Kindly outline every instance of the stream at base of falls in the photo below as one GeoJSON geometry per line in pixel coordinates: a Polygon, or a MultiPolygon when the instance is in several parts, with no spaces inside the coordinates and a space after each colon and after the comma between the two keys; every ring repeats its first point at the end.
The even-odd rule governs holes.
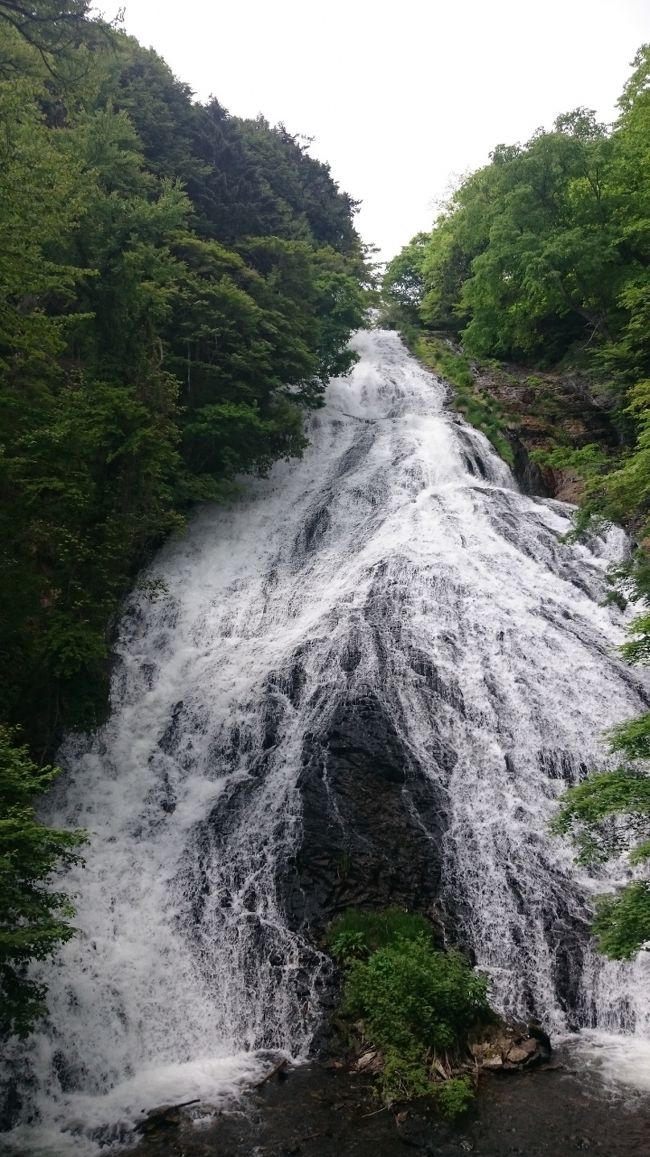
{"type": "Polygon", "coordinates": [[[602,868],[592,876],[575,867],[569,847],[547,833],[558,795],[592,768],[609,766],[603,730],[648,708],[648,680],[617,658],[626,618],[604,602],[607,568],[626,554],[626,538],[618,529],[569,546],[572,507],[523,493],[485,438],[445,408],[445,386],[408,355],[396,334],[375,329],[354,338],[360,359],[349,377],[330,383],[326,405],[311,418],[310,445],[302,461],[279,464],[229,509],[202,509],[183,538],[162,549],[144,578],[161,581],[129,598],[118,633],[109,722],[92,737],[69,737],[58,756],[64,771],[48,805],[48,823],[84,827],[93,834],[84,868],[72,870],[64,887],[76,895],[78,935],[35,974],[48,984],[50,1015],[26,1042],[10,1045],[2,1065],[8,1152],[33,1155],[93,1154],[104,1144],[125,1139],[144,1109],[197,1097],[220,1108],[267,1070],[270,1056],[308,1059],[333,1000],[331,963],[319,947],[327,921],[344,907],[396,904],[426,912],[447,940],[463,946],[489,978],[492,1002],[507,1017],[538,1016],[554,1037],[581,1030],[575,1063],[629,1086],[650,1087],[650,958],[623,965],[596,959],[589,939],[590,897],[613,883],[602,868]]]}
{"type": "Polygon", "coordinates": [[[586,1153],[596,1157],[646,1157],[650,1147],[650,1104],[643,1094],[608,1086],[575,1070],[571,1050],[560,1049],[550,1069],[504,1076],[483,1076],[476,1101],[466,1114],[454,1122],[445,1122],[426,1100],[381,1111],[367,1079],[311,1065],[294,1071],[282,1085],[268,1085],[246,1100],[243,1109],[214,1121],[152,1135],[128,1157],[355,1157],[402,1157],[409,1152],[430,1157],[563,1157],[586,1153]]]}

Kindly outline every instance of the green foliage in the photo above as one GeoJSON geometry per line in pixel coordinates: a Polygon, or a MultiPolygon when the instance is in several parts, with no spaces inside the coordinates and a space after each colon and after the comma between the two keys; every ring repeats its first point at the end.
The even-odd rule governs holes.
{"type": "Polygon", "coordinates": [[[34,797],[45,792],[59,771],[51,766],[39,767],[31,760],[27,748],[16,744],[14,733],[0,726],[0,983],[1,1031],[26,1036],[35,1020],[44,1013],[45,988],[26,977],[25,968],[30,960],[46,958],[74,934],[69,922],[73,909],[67,897],[48,886],[55,869],[79,861],[78,849],[85,840],[84,833],[48,828],[36,819],[33,803],[34,797]]]}
{"type": "Polygon", "coordinates": [[[363,932],[348,930],[343,930],[332,937],[329,946],[331,954],[338,963],[345,966],[353,960],[368,956],[368,949],[363,932]]]}
{"type": "MultiPolygon", "coordinates": [[[[581,517],[581,526],[594,514],[632,526],[647,558],[650,499],[650,232],[650,196],[645,176],[650,166],[650,45],[638,52],[633,72],[619,103],[620,116],[611,130],[597,122],[592,111],[580,108],[558,117],[551,131],[538,130],[525,145],[497,145],[488,164],[461,182],[429,235],[418,235],[388,266],[384,284],[385,299],[410,322],[458,334],[469,354],[539,365],[575,361],[600,382],[601,397],[620,430],[622,449],[572,463],[585,476],[587,494],[581,517]]],[[[472,397],[460,397],[465,413],[492,437],[472,397]]]]}
{"type": "Polygon", "coordinates": [[[630,641],[622,645],[620,649],[627,661],[633,664],[650,664],[650,614],[643,614],[634,619],[628,629],[628,633],[631,637],[630,641]]]}
{"type": "Polygon", "coordinates": [[[46,59],[78,44],[80,38],[88,35],[86,18],[90,8],[90,0],[0,0],[0,21],[5,21],[23,37],[29,45],[37,49],[46,59]]]}
{"type": "Polygon", "coordinates": [[[629,760],[650,759],[650,712],[638,718],[630,720],[617,726],[609,734],[611,750],[615,752],[623,752],[629,760]]]}
{"type": "Polygon", "coordinates": [[[434,1095],[434,1088],[430,1079],[427,1052],[417,1044],[411,1045],[401,1044],[397,1046],[385,1045],[383,1053],[384,1062],[381,1077],[381,1091],[384,1102],[388,1104],[434,1095]]]}
{"type": "Polygon", "coordinates": [[[417,1046],[423,1049],[453,1050],[459,1046],[470,1027],[488,1010],[485,979],[476,975],[459,953],[436,951],[424,936],[409,940],[399,939],[392,945],[377,949],[368,959],[352,961],[347,971],[344,1008],[352,1015],[362,1017],[372,1040],[381,1047],[409,1048],[417,1046]]]}
{"type": "Polygon", "coordinates": [[[616,233],[609,218],[614,211],[614,197],[603,176],[611,146],[604,130],[586,110],[578,110],[558,120],[551,133],[538,133],[523,147],[496,146],[490,164],[462,182],[435,228],[422,266],[424,287],[421,305],[422,320],[435,327],[447,326],[454,317],[468,349],[480,356],[490,355],[522,361],[556,360],[575,342],[596,332],[605,339],[622,284],[616,233]]]}
{"type": "Polygon", "coordinates": [[[419,339],[416,351],[427,363],[432,365],[440,374],[463,394],[474,386],[474,377],[468,359],[462,354],[454,352],[449,345],[441,340],[427,336],[419,339]]]}
{"type": "Polygon", "coordinates": [[[641,832],[646,825],[650,829],[650,778],[642,772],[628,769],[620,769],[616,771],[592,775],[581,783],[567,790],[562,798],[562,805],[552,824],[552,831],[557,834],[570,836],[577,850],[579,863],[603,863],[613,855],[619,854],[630,845],[631,831],[641,832]],[[613,817],[626,817],[623,825],[611,822],[613,817]]]}
{"type": "Polygon", "coordinates": [[[454,1077],[436,1086],[436,1103],[443,1116],[453,1119],[466,1111],[474,1097],[474,1089],[468,1077],[454,1077]]]}
{"type": "Polygon", "coordinates": [[[409,913],[397,908],[388,908],[379,910],[348,909],[333,920],[328,931],[327,942],[328,948],[336,960],[340,960],[346,948],[356,948],[354,955],[366,955],[391,944],[397,939],[414,940],[423,937],[431,937],[431,926],[424,916],[416,913],[409,913]]]}
{"type": "Polygon", "coordinates": [[[435,1083],[441,1066],[431,1069],[437,1054],[443,1054],[446,1060],[463,1052],[469,1030],[478,1022],[490,1018],[486,980],[475,974],[460,953],[436,951],[427,921],[421,916],[390,909],[378,913],[352,910],[336,918],[327,937],[330,950],[345,970],[343,1012],[354,1020],[362,1019],[366,1034],[382,1052],[384,1063],[381,1078],[382,1096],[387,1103],[424,1095],[435,1095],[443,1113],[452,1116],[464,1109],[471,1094],[470,1084],[462,1079],[445,1082],[446,1093],[435,1083]]]}
{"type": "Polygon", "coordinates": [[[368,276],[352,217],[356,204],[338,189],[326,167],[282,127],[233,119],[214,100],[201,106],[155,54],[107,26],[84,20],[86,4],[0,5],[0,344],[0,401],[5,417],[0,448],[0,717],[22,726],[40,756],[52,749],[62,727],[93,728],[105,711],[111,622],[138,569],[165,536],[179,529],[192,502],[229,498],[244,473],[266,472],[275,460],[302,453],[304,409],[321,404],[327,378],[350,368],[348,337],[363,322],[368,276]]]}
{"type": "MultiPolygon", "coordinates": [[[[650,943],[650,886],[647,881],[635,881],[622,888],[614,895],[599,896],[596,903],[596,915],[593,926],[599,950],[608,957],[619,960],[631,960],[645,944],[650,943]]],[[[650,858],[650,843],[645,850],[646,858],[650,858]]]]}
{"type": "Polygon", "coordinates": [[[385,309],[396,311],[392,320],[397,320],[397,327],[401,328],[404,321],[417,322],[419,318],[419,309],[424,289],[423,264],[429,239],[427,233],[418,233],[399,254],[388,263],[383,280],[383,293],[385,309]]]}
{"type": "MultiPolygon", "coordinates": [[[[552,824],[552,831],[570,838],[576,848],[578,861],[585,864],[602,863],[615,856],[626,856],[631,867],[649,863],[650,859],[650,778],[645,770],[633,766],[590,776],[583,782],[565,791],[560,809],[552,824]]],[[[634,879],[613,894],[597,896],[593,928],[599,950],[613,959],[629,960],[650,942],[650,885],[646,879],[634,879]]],[[[620,725],[610,733],[611,750],[624,753],[631,760],[648,760],[650,739],[650,713],[620,725]]]]}

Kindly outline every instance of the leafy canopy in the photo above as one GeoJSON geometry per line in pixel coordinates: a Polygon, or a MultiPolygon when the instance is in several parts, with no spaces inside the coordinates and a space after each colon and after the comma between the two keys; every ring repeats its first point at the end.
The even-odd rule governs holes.
{"type": "Polygon", "coordinates": [[[261,120],[243,121],[228,115],[215,100],[198,105],[161,59],[120,32],[89,40],[85,4],[43,3],[0,6],[0,114],[4,127],[0,139],[0,403],[6,416],[0,443],[0,718],[23,727],[39,756],[52,749],[63,727],[92,728],[100,722],[106,707],[111,624],[135,574],[165,536],[179,530],[193,503],[231,497],[244,474],[267,472],[275,460],[302,453],[304,410],[321,404],[327,378],[350,368],[349,334],[363,323],[368,279],[362,247],[353,225],[354,204],[298,138],[261,120]]]}

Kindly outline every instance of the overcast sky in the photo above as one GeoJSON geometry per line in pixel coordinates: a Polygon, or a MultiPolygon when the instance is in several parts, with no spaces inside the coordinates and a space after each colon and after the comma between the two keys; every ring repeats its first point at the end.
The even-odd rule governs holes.
{"type": "Polygon", "coordinates": [[[415,0],[227,0],[126,0],[125,29],[164,57],[178,77],[190,85],[200,100],[212,94],[233,114],[252,118],[261,112],[273,123],[283,121],[289,131],[313,136],[312,154],[329,162],[338,184],[363,204],[357,223],[364,240],[378,244],[385,259],[395,254],[417,231],[431,227],[436,203],[459,175],[484,163],[495,143],[525,141],[539,125],[550,126],[556,115],[582,104],[595,109],[602,120],[611,120],[632,59],[640,44],[650,39],[650,0],[415,0]]]}

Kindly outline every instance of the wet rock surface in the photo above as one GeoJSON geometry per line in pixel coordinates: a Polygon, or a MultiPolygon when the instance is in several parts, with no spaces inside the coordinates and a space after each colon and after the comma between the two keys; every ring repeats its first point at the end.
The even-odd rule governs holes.
{"type": "MultiPolygon", "coordinates": [[[[395,906],[423,911],[436,920],[436,898],[440,892],[441,842],[446,823],[443,795],[414,762],[377,696],[371,694],[339,704],[325,733],[309,739],[305,746],[303,769],[299,780],[303,812],[301,848],[285,879],[286,906],[291,927],[319,932],[338,912],[350,907],[377,908],[395,906]]],[[[439,759],[451,758],[451,753],[439,752],[439,759]]]]}
{"type": "Polygon", "coordinates": [[[355,1157],[400,1157],[409,1152],[446,1157],[474,1154],[478,1157],[565,1157],[582,1152],[603,1157],[646,1157],[650,1149],[650,1104],[642,1096],[609,1093],[593,1079],[571,1070],[571,1058],[561,1055],[553,1065],[533,1072],[518,1072],[506,1077],[499,1074],[483,1076],[476,1104],[458,1123],[441,1122],[429,1105],[421,1103],[382,1111],[372,1099],[372,1084],[365,1074],[350,1074],[314,1065],[292,1071],[284,1082],[270,1082],[251,1096],[239,1112],[212,1120],[149,1137],[129,1153],[131,1157],[355,1157]]]}

